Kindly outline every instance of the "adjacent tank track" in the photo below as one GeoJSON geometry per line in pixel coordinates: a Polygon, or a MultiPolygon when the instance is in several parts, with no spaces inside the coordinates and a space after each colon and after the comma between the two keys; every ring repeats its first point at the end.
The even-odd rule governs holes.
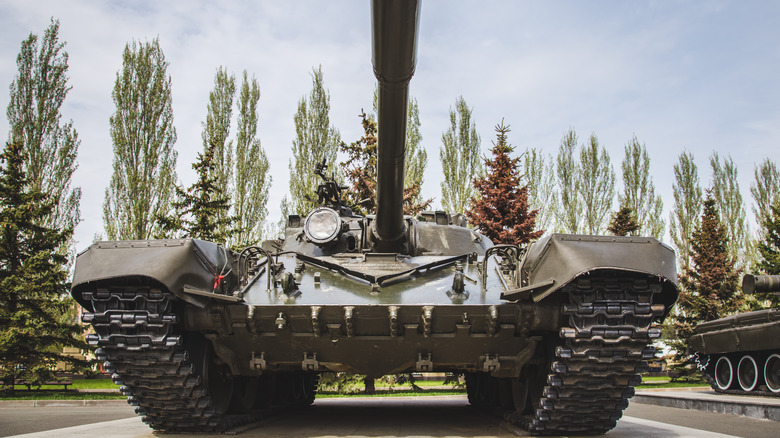
{"type": "Polygon", "coordinates": [[[115,383],[120,384],[122,393],[128,396],[128,403],[136,407],[136,413],[142,416],[143,421],[155,430],[203,432],[229,429],[257,420],[255,415],[224,415],[206,388],[195,356],[202,353],[193,353],[185,347],[185,339],[177,326],[178,320],[173,308],[176,297],[169,292],[158,288],[121,286],[96,289],[83,293],[83,298],[92,303],[93,312],[83,314],[82,320],[93,325],[96,333],[87,336],[89,344],[100,347],[96,350],[97,359],[105,361],[106,370],[113,373],[115,383]]]}
{"type": "MultiPolygon", "coordinates": [[[[560,292],[569,296],[569,303],[563,305],[563,313],[568,316],[568,324],[561,329],[558,337],[545,338],[542,352],[538,353],[540,363],[527,365],[519,379],[501,379],[481,375],[484,387],[469,392],[469,400],[474,404],[504,410],[506,419],[535,434],[602,434],[615,427],[641,379],[638,373],[647,370],[646,360],[654,356],[655,350],[649,343],[660,335],[660,329],[652,326],[653,320],[664,314],[664,306],[653,302],[653,295],[661,292],[660,280],[624,273],[603,273],[575,280],[560,292]]],[[[480,375],[467,375],[467,384],[479,379],[480,375]]]]}

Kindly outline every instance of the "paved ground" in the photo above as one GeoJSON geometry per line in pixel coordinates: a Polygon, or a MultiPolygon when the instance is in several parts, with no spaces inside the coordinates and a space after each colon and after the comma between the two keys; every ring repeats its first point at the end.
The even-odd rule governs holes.
{"type": "MultiPolygon", "coordinates": [[[[463,396],[421,397],[353,399],[318,399],[313,407],[260,422],[255,429],[241,433],[240,437],[358,437],[399,436],[460,437],[513,437],[500,419],[470,407],[463,396]]],[[[31,433],[26,438],[104,436],[124,438],[155,437],[133,412],[130,406],[114,403],[101,406],[73,407],[0,407],[0,436],[10,436],[22,433],[31,433]]],[[[632,403],[617,428],[606,436],[613,438],[634,437],[716,437],[735,436],[765,438],[776,435],[778,422],[721,414],[632,403]]],[[[188,435],[165,434],[166,438],[184,437],[188,435]]],[[[527,434],[521,431],[514,431],[522,436],[527,434]]]]}

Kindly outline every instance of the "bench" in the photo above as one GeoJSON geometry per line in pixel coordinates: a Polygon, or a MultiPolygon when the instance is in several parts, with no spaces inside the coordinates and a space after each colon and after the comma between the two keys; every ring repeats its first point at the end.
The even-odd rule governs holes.
{"type": "MultiPolygon", "coordinates": [[[[72,385],[73,381],[69,378],[59,381],[51,381],[42,383],[41,385],[48,385],[57,386],[62,385],[64,388],[64,390],[67,390],[69,385],[72,385]]],[[[13,384],[18,385],[26,386],[28,390],[32,390],[33,383],[26,380],[16,380],[13,384]]],[[[5,385],[5,381],[0,381],[0,385],[5,385]]]]}

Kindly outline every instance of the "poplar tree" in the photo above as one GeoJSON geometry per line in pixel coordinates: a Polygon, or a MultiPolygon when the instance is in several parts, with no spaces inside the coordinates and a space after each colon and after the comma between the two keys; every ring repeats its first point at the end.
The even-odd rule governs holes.
{"type": "Polygon", "coordinates": [[[472,111],[468,106],[464,98],[460,96],[456,100],[455,110],[450,109],[450,127],[443,133],[440,154],[444,178],[441,184],[443,209],[451,213],[464,213],[471,199],[476,194],[472,182],[474,178],[481,177],[483,172],[480,160],[480,138],[476,130],[475,124],[472,120],[472,111]]]}
{"type": "MultiPolygon", "coordinates": [[[[761,225],[763,238],[758,243],[757,247],[760,257],[756,267],[760,272],[772,275],[780,275],[780,200],[776,200],[769,208],[769,214],[765,218],[761,225]]],[[[756,294],[757,301],[768,301],[770,304],[769,308],[776,308],[780,303],[780,297],[771,293],[764,293],[760,294],[756,294]]]]}
{"type": "Polygon", "coordinates": [[[588,144],[582,146],[580,151],[579,182],[579,193],[584,205],[583,225],[585,233],[593,235],[603,234],[607,227],[614,197],[615,174],[611,164],[609,155],[604,146],[600,147],[596,136],[592,133],[588,144]]]}
{"type": "Polygon", "coordinates": [[[736,167],[730,156],[721,163],[718,153],[714,152],[710,158],[713,176],[712,192],[720,215],[726,228],[729,243],[728,247],[730,254],[740,266],[744,266],[745,256],[751,243],[748,238],[749,236],[744,205],[737,178],[738,174],[736,167]]]}
{"type": "Polygon", "coordinates": [[[691,236],[699,221],[702,203],[702,191],[699,180],[697,167],[693,155],[689,152],[683,152],[674,166],[674,173],[675,179],[673,185],[674,207],[670,215],[670,234],[677,251],[677,257],[680,264],[680,273],[691,267],[691,236]]]}
{"type": "Polygon", "coordinates": [[[318,176],[314,174],[315,166],[326,159],[327,163],[335,163],[338,148],[341,141],[339,131],[330,125],[329,113],[330,107],[330,96],[324,85],[321,66],[312,71],[312,89],[308,97],[303,97],[298,104],[298,109],[295,115],[296,136],[292,144],[293,159],[289,163],[290,179],[289,183],[290,191],[290,201],[285,197],[282,202],[282,210],[285,222],[288,214],[306,215],[316,206],[315,202],[309,198],[313,199],[320,181],[318,176]]]}
{"type": "Polygon", "coordinates": [[[409,193],[410,199],[405,201],[405,205],[409,206],[430,204],[429,200],[423,200],[421,193],[425,170],[427,166],[428,159],[426,150],[422,144],[421,124],[419,118],[419,112],[417,99],[411,98],[408,105],[407,126],[406,152],[405,159],[405,172],[404,181],[405,193],[409,193]]]}
{"type": "MultiPolygon", "coordinates": [[[[223,194],[228,197],[232,190],[233,180],[233,142],[228,140],[230,133],[233,105],[236,89],[235,77],[220,66],[215,74],[214,87],[209,94],[209,102],[207,106],[207,117],[202,129],[203,151],[204,156],[209,153],[208,149],[214,149],[211,153],[213,162],[213,174],[216,185],[223,194]]],[[[228,230],[224,228],[230,221],[225,221],[228,215],[228,211],[220,209],[214,212],[220,216],[215,221],[220,224],[219,234],[225,234],[228,230]]]]}
{"type": "Polygon", "coordinates": [[[110,119],[110,130],[114,149],[113,172],[105,197],[103,208],[104,225],[108,239],[148,239],[159,233],[155,218],[167,214],[174,195],[176,175],[175,168],[177,154],[173,147],[176,139],[171,102],[171,80],[167,72],[168,65],[157,38],[151,42],[126,44],[123,55],[123,69],[118,72],[112,96],[117,109],[110,119]]]}
{"type": "Polygon", "coordinates": [[[618,195],[620,205],[630,207],[635,214],[639,226],[638,235],[648,235],[660,239],[664,231],[665,225],[663,218],[663,203],[660,196],[656,196],[653,182],[650,173],[650,158],[645,145],[640,143],[635,135],[625,146],[625,155],[622,163],[623,193],[618,195]]]}
{"type": "Polygon", "coordinates": [[[780,172],[774,162],[766,157],[758,166],[754,166],[754,182],[751,184],[750,191],[755,203],[752,209],[756,221],[759,225],[759,240],[763,240],[765,228],[762,226],[770,217],[772,213],[771,206],[780,202],[780,172]]]}
{"type": "Polygon", "coordinates": [[[82,329],[75,321],[66,318],[75,302],[67,297],[69,274],[64,266],[68,264],[67,255],[56,250],[71,239],[73,230],[70,226],[61,229],[40,223],[40,218],[49,216],[55,208],[54,199],[41,191],[27,176],[25,170],[24,147],[8,143],[0,156],[0,275],[0,375],[6,388],[13,392],[14,381],[25,380],[39,384],[53,379],[56,364],[63,361],[76,366],[86,366],[86,361],[63,355],[62,348],[67,346],[85,350],[89,348],[84,341],[79,339],[82,329]]]}
{"type": "Polygon", "coordinates": [[[267,204],[272,180],[269,171],[269,161],[257,135],[258,114],[257,110],[260,94],[258,82],[254,77],[250,80],[246,71],[244,71],[241,87],[239,92],[234,182],[232,197],[233,216],[235,220],[234,225],[236,232],[228,241],[232,248],[241,248],[261,242],[265,223],[268,213],[267,204]]]}
{"type": "Polygon", "coordinates": [[[556,160],[556,170],[558,193],[558,203],[555,210],[557,231],[575,234],[580,232],[582,217],[583,202],[580,197],[579,165],[574,155],[578,140],[575,130],[572,128],[563,135],[556,160]]]}
{"type": "Polygon", "coordinates": [[[510,158],[509,154],[515,150],[507,141],[507,135],[510,130],[508,125],[504,125],[503,121],[495,127],[497,138],[491,149],[492,157],[483,159],[486,170],[485,176],[475,178],[473,184],[479,196],[471,198],[470,207],[466,214],[472,224],[483,234],[490,238],[494,243],[515,244],[524,244],[543,235],[543,230],[535,231],[535,219],[538,212],[529,208],[528,195],[528,186],[521,183],[519,170],[521,158],[510,158]]]}
{"type": "MultiPolygon", "coordinates": [[[[64,101],[72,87],[68,85],[68,53],[64,49],[66,44],[59,41],[59,20],[52,20],[39,43],[39,36],[31,33],[22,43],[17,59],[17,73],[10,87],[10,100],[7,111],[10,132],[9,137],[10,141],[24,148],[25,166],[27,177],[33,189],[53,196],[54,208],[44,217],[37,218],[45,225],[63,229],[75,227],[79,221],[79,207],[81,196],[81,188],[72,186],[72,177],[77,167],[76,158],[80,141],[72,121],[61,122],[61,111],[64,101]]],[[[58,250],[62,251],[70,245],[67,241],[58,250]]]]}
{"type": "Polygon", "coordinates": [[[555,229],[555,208],[557,203],[558,195],[555,189],[555,172],[554,161],[551,155],[542,153],[542,151],[535,148],[527,148],[523,156],[524,176],[528,182],[529,198],[530,208],[538,211],[536,218],[536,223],[537,229],[544,230],[551,230],[555,229]]]}

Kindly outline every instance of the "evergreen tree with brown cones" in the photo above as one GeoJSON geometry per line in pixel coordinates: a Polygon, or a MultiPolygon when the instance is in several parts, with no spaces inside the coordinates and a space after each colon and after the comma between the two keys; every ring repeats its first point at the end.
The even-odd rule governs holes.
{"type": "Polygon", "coordinates": [[[512,158],[508,155],[515,149],[507,142],[507,133],[511,130],[502,122],[496,126],[497,138],[491,151],[493,157],[484,159],[486,173],[484,177],[476,178],[473,182],[475,189],[480,195],[479,199],[471,197],[471,208],[466,214],[473,225],[495,243],[521,244],[537,238],[543,234],[543,230],[535,231],[535,220],[538,210],[529,211],[528,192],[528,185],[521,185],[519,172],[520,158],[512,158]]]}

